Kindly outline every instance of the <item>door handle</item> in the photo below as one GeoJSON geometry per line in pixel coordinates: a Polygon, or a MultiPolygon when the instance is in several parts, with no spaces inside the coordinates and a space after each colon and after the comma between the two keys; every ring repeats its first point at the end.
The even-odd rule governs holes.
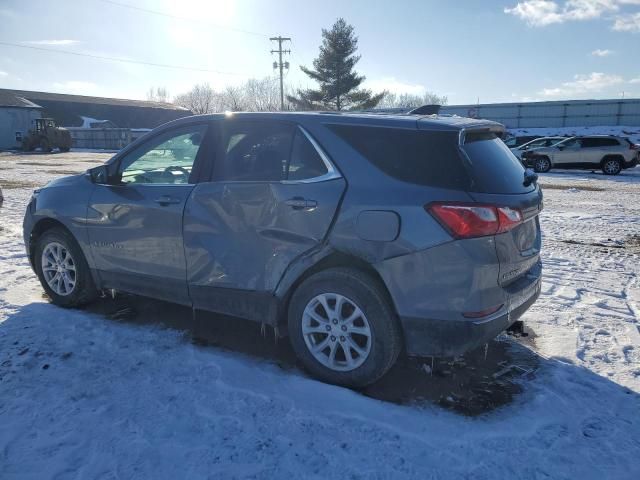
{"type": "Polygon", "coordinates": [[[317,207],[317,201],[313,200],[306,199],[302,197],[294,197],[287,200],[286,199],[285,204],[297,210],[306,209],[311,209],[317,207]]]}
{"type": "Polygon", "coordinates": [[[166,206],[172,204],[177,204],[181,203],[181,199],[167,195],[163,195],[154,200],[154,201],[162,206],[166,206]]]}

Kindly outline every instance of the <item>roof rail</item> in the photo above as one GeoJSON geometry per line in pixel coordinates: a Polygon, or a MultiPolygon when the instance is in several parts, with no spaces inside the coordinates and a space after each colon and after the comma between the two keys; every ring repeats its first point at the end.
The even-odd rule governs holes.
{"type": "Polygon", "coordinates": [[[347,111],[347,113],[358,113],[381,114],[411,115],[437,115],[442,105],[432,104],[424,105],[418,107],[404,107],[382,108],[376,108],[353,111],[347,111]]]}

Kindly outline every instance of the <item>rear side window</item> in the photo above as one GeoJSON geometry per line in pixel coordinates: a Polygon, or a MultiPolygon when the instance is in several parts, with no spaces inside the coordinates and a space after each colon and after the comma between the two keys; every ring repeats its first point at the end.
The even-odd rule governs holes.
{"type": "Polygon", "coordinates": [[[290,160],[287,169],[287,180],[303,180],[322,176],[328,172],[327,168],[324,163],[318,152],[300,129],[297,130],[293,140],[293,145],[290,160]]]}
{"type": "Polygon", "coordinates": [[[468,158],[473,184],[470,191],[486,193],[510,194],[525,193],[535,189],[534,185],[524,187],[524,167],[497,136],[491,132],[471,132],[466,133],[462,149],[468,158]]]}
{"type": "Polygon", "coordinates": [[[599,142],[601,142],[601,146],[605,147],[618,146],[620,145],[618,141],[618,140],[611,138],[604,138],[599,142]]]}
{"type": "Polygon", "coordinates": [[[431,132],[414,129],[401,129],[347,125],[329,125],[330,129],[370,162],[386,174],[401,181],[417,184],[449,189],[467,190],[470,186],[469,173],[463,164],[464,160],[458,149],[458,132],[431,132]]]}
{"type": "Polygon", "coordinates": [[[399,180],[420,185],[482,193],[513,194],[531,192],[536,186],[523,187],[524,168],[505,144],[496,134],[489,132],[468,132],[465,136],[465,143],[460,149],[458,132],[443,132],[344,125],[331,125],[330,129],[342,138],[380,170],[399,180]]]}
{"type": "Polygon", "coordinates": [[[275,182],[286,180],[304,180],[319,177],[327,173],[327,168],[319,154],[300,129],[292,124],[273,122],[235,122],[224,127],[222,150],[214,174],[214,180],[230,181],[275,182]]]}

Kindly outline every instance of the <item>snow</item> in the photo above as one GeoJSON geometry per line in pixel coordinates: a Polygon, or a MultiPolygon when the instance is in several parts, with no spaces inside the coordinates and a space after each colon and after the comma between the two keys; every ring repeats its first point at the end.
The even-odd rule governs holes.
{"type": "Polygon", "coordinates": [[[96,123],[97,124],[103,123],[106,122],[110,122],[107,120],[101,120],[90,117],[84,116],[79,116],[83,119],[83,124],[78,128],[92,128],[92,124],[96,123]]]}
{"type": "Polygon", "coordinates": [[[640,242],[631,237],[640,233],[640,167],[610,178],[587,172],[557,172],[540,175],[546,199],[541,221],[544,233],[544,285],[540,299],[522,318],[537,336],[530,346],[541,362],[534,376],[511,404],[475,418],[458,415],[429,402],[403,405],[379,401],[353,391],[316,382],[297,369],[283,369],[275,362],[216,347],[194,345],[183,331],[153,323],[139,324],[115,321],[87,311],[61,309],[47,303],[24,254],[21,236],[21,218],[32,187],[55,177],[56,164],[81,171],[109,158],[104,154],[74,152],[56,155],[0,154],[0,185],[19,181],[31,183],[23,188],[3,188],[5,199],[0,214],[0,479],[234,478],[316,478],[633,479],[640,478],[640,282],[640,242]]]}

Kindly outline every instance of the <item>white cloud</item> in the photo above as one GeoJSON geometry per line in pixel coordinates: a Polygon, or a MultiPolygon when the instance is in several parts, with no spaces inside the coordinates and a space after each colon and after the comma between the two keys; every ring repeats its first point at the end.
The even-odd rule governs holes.
{"type": "Polygon", "coordinates": [[[636,77],[638,78],[630,79],[628,83],[633,84],[640,84],[640,77],[636,77]]]}
{"type": "Polygon", "coordinates": [[[62,82],[57,82],[53,83],[53,88],[61,93],[65,93],[81,95],[95,95],[99,94],[99,90],[98,85],[91,82],[75,80],[68,81],[62,82]]]}
{"type": "Polygon", "coordinates": [[[398,93],[396,94],[406,93],[418,95],[423,95],[426,91],[425,86],[418,84],[413,84],[400,81],[393,77],[386,77],[378,79],[366,81],[366,87],[376,92],[380,92],[386,90],[392,93],[398,93]]]}
{"type": "Polygon", "coordinates": [[[589,74],[579,74],[575,75],[573,81],[562,83],[560,87],[546,88],[537,93],[545,97],[572,97],[579,96],[584,94],[600,92],[610,87],[624,83],[624,79],[619,75],[600,73],[602,72],[593,72],[589,74]]]}
{"type": "Polygon", "coordinates": [[[631,32],[640,33],[640,12],[636,12],[638,13],[617,16],[613,25],[613,29],[617,31],[627,32],[631,32]]]}
{"type": "Polygon", "coordinates": [[[597,49],[593,51],[592,50],[591,55],[599,57],[604,57],[612,55],[614,53],[612,50],[606,49],[597,49]]]}
{"type": "MultiPolygon", "coordinates": [[[[530,26],[539,27],[571,21],[582,21],[596,19],[608,15],[620,12],[621,8],[627,6],[640,6],[640,0],[567,0],[562,3],[556,0],[526,0],[518,3],[513,7],[504,9],[505,13],[513,15],[524,21],[530,26]]],[[[615,16],[614,29],[622,31],[633,31],[640,30],[640,12],[636,13],[615,16]]]]}
{"type": "Polygon", "coordinates": [[[52,46],[64,46],[75,45],[81,43],[81,42],[77,40],[63,39],[55,39],[51,40],[42,40],[28,41],[24,43],[33,45],[52,46]]]}
{"type": "Polygon", "coordinates": [[[5,77],[9,75],[8,73],[4,71],[0,71],[0,77],[5,77]]]}

